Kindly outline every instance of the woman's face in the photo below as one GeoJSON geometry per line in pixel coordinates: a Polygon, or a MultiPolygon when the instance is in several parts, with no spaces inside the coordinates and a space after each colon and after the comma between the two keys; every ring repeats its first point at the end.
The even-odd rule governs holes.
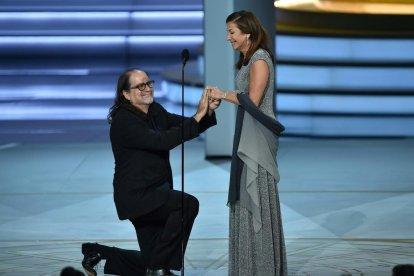
{"type": "Polygon", "coordinates": [[[242,32],[234,22],[230,22],[228,23],[227,24],[227,39],[231,44],[234,50],[238,50],[244,54],[246,54],[247,51],[249,47],[249,44],[248,39],[249,35],[242,32]]]}

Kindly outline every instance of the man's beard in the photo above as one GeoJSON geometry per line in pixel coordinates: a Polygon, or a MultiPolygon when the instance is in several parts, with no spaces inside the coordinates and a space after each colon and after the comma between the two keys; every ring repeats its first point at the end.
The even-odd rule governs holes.
{"type": "Polygon", "coordinates": [[[149,98],[145,98],[143,99],[143,103],[149,105],[153,103],[153,99],[154,100],[152,96],[149,98]]]}

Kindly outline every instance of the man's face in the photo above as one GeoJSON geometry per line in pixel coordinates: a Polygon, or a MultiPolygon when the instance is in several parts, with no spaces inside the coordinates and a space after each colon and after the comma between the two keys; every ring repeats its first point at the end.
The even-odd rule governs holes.
{"type": "Polygon", "coordinates": [[[128,99],[131,103],[133,105],[141,110],[145,112],[147,111],[149,106],[153,101],[153,88],[148,77],[146,73],[142,71],[135,70],[131,74],[129,79],[130,85],[129,90],[124,90],[123,93],[126,99],[128,99]]]}

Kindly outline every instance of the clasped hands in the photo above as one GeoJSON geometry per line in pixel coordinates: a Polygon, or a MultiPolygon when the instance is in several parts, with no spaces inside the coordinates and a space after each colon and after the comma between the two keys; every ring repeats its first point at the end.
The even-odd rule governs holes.
{"type": "Polygon", "coordinates": [[[198,123],[208,112],[209,117],[213,114],[214,110],[218,108],[220,105],[223,98],[222,94],[225,94],[222,92],[216,87],[206,87],[203,92],[200,100],[199,103],[196,114],[195,113],[194,117],[198,123]]]}

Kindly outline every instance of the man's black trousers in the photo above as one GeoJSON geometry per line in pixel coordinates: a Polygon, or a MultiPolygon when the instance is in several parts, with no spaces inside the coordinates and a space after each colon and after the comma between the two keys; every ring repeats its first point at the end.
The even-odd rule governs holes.
{"type": "Polygon", "coordinates": [[[194,221],[198,213],[199,207],[199,202],[194,196],[184,193],[183,233],[182,230],[182,192],[173,190],[165,190],[161,192],[170,193],[167,202],[154,211],[134,219],[130,219],[135,228],[141,251],[146,267],[153,269],[165,269],[180,270],[182,265],[181,246],[183,239],[184,243],[184,251],[185,251],[194,221]]]}

